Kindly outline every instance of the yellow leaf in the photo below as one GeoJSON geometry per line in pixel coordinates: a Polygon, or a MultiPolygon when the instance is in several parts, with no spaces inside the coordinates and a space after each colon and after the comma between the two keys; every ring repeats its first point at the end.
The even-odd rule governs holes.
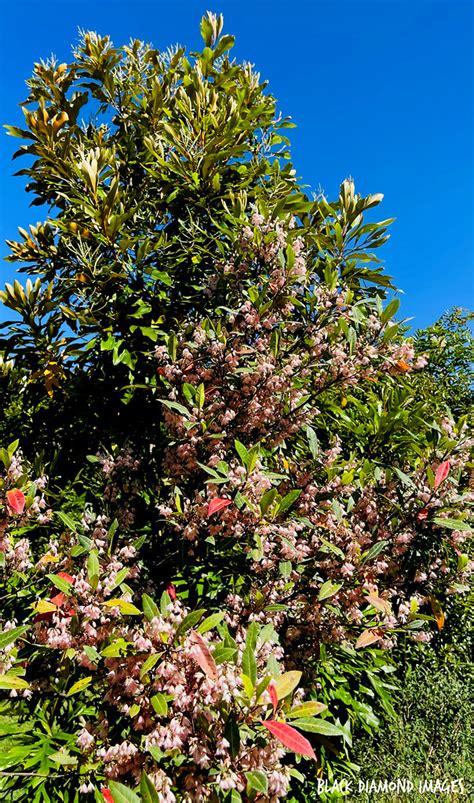
{"type": "Polygon", "coordinates": [[[302,671],[289,671],[274,679],[274,684],[279,701],[280,700],[289,695],[294,690],[301,680],[302,675],[302,671]]]}
{"type": "Polygon", "coordinates": [[[308,701],[298,706],[287,713],[287,718],[296,718],[310,716],[314,716],[318,714],[327,709],[327,705],[320,702],[314,701],[308,701]]]}
{"type": "Polygon", "coordinates": [[[92,680],[92,675],[87,677],[83,678],[73,684],[67,693],[67,697],[71,696],[76,693],[83,690],[85,688],[90,684],[92,680]]]}
{"type": "Polygon", "coordinates": [[[255,688],[251,680],[246,674],[242,673],[241,677],[245,692],[245,693],[249,700],[253,697],[254,692],[255,688]]]}
{"type": "Polygon", "coordinates": [[[129,615],[142,615],[142,611],[141,611],[135,606],[131,603],[125,600],[118,598],[110,599],[104,602],[103,605],[109,607],[118,607],[122,614],[129,615]]]}
{"type": "Polygon", "coordinates": [[[38,564],[39,565],[43,565],[49,563],[56,563],[60,561],[61,557],[58,555],[54,555],[47,553],[39,559],[38,564]]]}
{"type": "Polygon", "coordinates": [[[40,600],[31,606],[36,612],[40,614],[52,612],[56,611],[58,609],[56,605],[46,600],[40,600]]]}
{"type": "Polygon", "coordinates": [[[412,598],[410,602],[410,611],[411,615],[415,615],[417,613],[418,609],[418,603],[416,599],[412,598]]]}
{"type": "Polygon", "coordinates": [[[15,675],[4,674],[0,674],[0,689],[29,689],[29,684],[25,680],[15,675]]]}

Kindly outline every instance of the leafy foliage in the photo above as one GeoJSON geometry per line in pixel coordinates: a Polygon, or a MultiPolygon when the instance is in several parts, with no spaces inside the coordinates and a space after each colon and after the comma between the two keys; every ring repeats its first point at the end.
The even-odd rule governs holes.
{"type": "Polygon", "coordinates": [[[137,41],[117,50],[108,38],[85,32],[70,64],[37,63],[24,107],[26,129],[8,128],[11,135],[27,141],[14,156],[31,157],[25,169],[34,205],[49,207],[48,217],[10,243],[11,258],[32,277],[5,287],[1,301],[16,314],[1,337],[4,443],[0,484],[2,576],[1,687],[9,708],[3,719],[2,790],[14,800],[49,801],[231,801],[278,800],[311,786],[316,771],[329,777],[354,773],[353,731],[373,732],[384,715],[393,717],[394,666],[387,653],[401,641],[427,642],[444,628],[446,600],[468,591],[470,431],[466,414],[455,421],[441,399],[425,393],[426,359],[395,319],[399,300],[385,300],[392,286],[375,252],[386,240],[389,221],[368,222],[382,195],[359,196],[352,180],[343,181],[337,201],[306,196],[295,177],[284,131],[292,123],[276,116],[274,99],[251,68],[229,60],[233,38],[222,34],[222,18],[209,14],[202,20],[203,51],[188,55],[181,49],[163,54],[137,41]]]}
{"type": "Polygon", "coordinates": [[[460,308],[454,308],[443,315],[433,326],[417,331],[415,338],[415,344],[418,351],[423,352],[429,357],[426,371],[419,378],[422,385],[421,390],[425,396],[431,396],[441,408],[447,405],[455,416],[460,415],[472,408],[474,399],[473,385],[474,381],[474,338],[470,322],[474,319],[474,314],[460,308]]]}
{"type": "MultiPolygon", "coordinates": [[[[466,660],[461,653],[452,652],[450,658],[445,654],[438,655],[424,652],[412,654],[403,675],[395,705],[396,713],[390,722],[386,722],[378,735],[376,745],[368,736],[356,741],[355,759],[363,763],[365,778],[372,780],[390,777],[403,777],[414,781],[415,793],[408,798],[421,802],[424,793],[419,791],[419,781],[428,778],[445,784],[449,780],[464,779],[464,790],[467,792],[471,771],[472,741],[472,709],[470,702],[472,696],[469,678],[466,683],[466,660]]],[[[457,799],[453,791],[452,798],[457,799]]]]}

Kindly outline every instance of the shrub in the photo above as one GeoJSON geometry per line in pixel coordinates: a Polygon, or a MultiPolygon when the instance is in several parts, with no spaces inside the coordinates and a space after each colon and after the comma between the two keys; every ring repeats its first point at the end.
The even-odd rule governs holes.
{"type": "Polygon", "coordinates": [[[349,752],[354,727],[376,728],[382,710],[391,711],[391,665],[382,652],[406,637],[422,643],[443,627],[445,598],[466,592],[470,564],[464,546],[469,534],[467,477],[471,440],[466,416],[455,422],[444,409],[435,420],[429,399],[416,395],[416,374],[427,362],[394,319],[399,301],[385,302],[390,283],[373,251],[384,243],[389,222],[366,222],[382,195],[359,196],[351,180],[343,181],[337,201],[310,200],[296,183],[283,130],[290,123],[275,116],[275,102],[251,68],[228,60],[233,37],[221,36],[222,19],[209,14],[202,20],[203,51],[187,57],[183,49],[163,54],[137,42],[116,50],[107,38],[86,32],[70,64],[37,64],[24,107],[27,129],[9,129],[27,142],[17,153],[35,157],[26,169],[35,203],[50,205],[50,216],[10,244],[12,258],[37,279],[6,286],[1,300],[17,314],[2,338],[5,443],[15,434],[21,439],[2,450],[3,613],[1,686],[9,700],[2,788],[14,799],[61,800],[243,801],[286,798],[318,772],[329,777],[355,771],[349,752]]]}

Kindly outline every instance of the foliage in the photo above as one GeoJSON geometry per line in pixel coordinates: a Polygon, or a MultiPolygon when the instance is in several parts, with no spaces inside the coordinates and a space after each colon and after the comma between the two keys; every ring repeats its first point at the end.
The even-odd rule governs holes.
{"type": "MultiPolygon", "coordinates": [[[[413,781],[415,792],[405,798],[420,803],[428,797],[418,787],[419,780],[430,779],[445,783],[463,780],[463,788],[467,794],[472,773],[472,689],[469,679],[472,674],[472,665],[460,649],[439,655],[432,651],[418,652],[411,656],[402,680],[396,702],[396,717],[382,727],[375,740],[363,737],[356,741],[355,758],[363,768],[363,777],[370,780],[402,777],[413,781]]],[[[450,799],[463,799],[463,795],[456,796],[454,786],[450,799]]],[[[369,800],[369,796],[360,795],[359,800],[369,800]]],[[[458,794],[462,791],[458,785],[458,794]]]]}
{"type": "Polygon", "coordinates": [[[393,665],[387,653],[401,641],[427,642],[444,627],[446,600],[468,590],[470,432],[467,415],[456,420],[421,390],[426,360],[394,319],[399,300],[385,300],[390,283],[374,251],[386,241],[388,221],[366,222],[382,195],[358,196],[352,180],[343,181],[337,201],[308,198],[296,181],[283,131],[291,123],[276,117],[274,100],[251,68],[228,59],[233,37],[221,36],[222,18],[209,14],[202,20],[203,52],[188,55],[181,49],[163,54],[138,42],[116,50],[107,38],[85,32],[71,64],[37,64],[24,108],[27,129],[8,131],[27,141],[16,154],[35,158],[25,169],[34,204],[49,206],[49,217],[10,243],[11,258],[33,277],[6,287],[1,300],[17,315],[2,334],[3,438],[19,438],[2,450],[2,614],[0,687],[10,704],[0,726],[6,740],[1,762],[3,789],[12,799],[38,801],[276,801],[298,792],[314,778],[353,774],[352,732],[376,730],[383,714],[393,716],[393,665]]]}
{"type": "Polygon", "coordinates": [[[424,353],[428,356],[427,369],[418,379],[423,384],[419,391],[437,401],[438,407],[448,406],[455,417],[473,409],[474,397],[474,359],[474,337],[470,323],[474,318],[474,314],[460,308],[455,308],[445,313],[434,325],[424,330],[417,330],[415,337],[415,344],[417,351],[424,353]]]}

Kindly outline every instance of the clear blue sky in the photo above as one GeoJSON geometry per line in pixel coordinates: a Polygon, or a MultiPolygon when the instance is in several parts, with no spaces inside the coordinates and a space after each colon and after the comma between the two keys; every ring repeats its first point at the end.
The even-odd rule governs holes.
{"type": "MultiPolygon", "coordinates": [[[[22,123],[17,105],[25,96],[24,80],[31,74],[33,62],[54,53],[62,61],[70,60],[70,46],[76,42],[78,26],[110,35],[117,46],[139,37],[162,49],[175,42],[195,48],[200,46],[199,19],[208,8],[225,14],[225,32],[236,35],[235,57],[254,63],[278,99],[281,112],[292,117],[298,127],[291,132],[294,165],[306,184],[335,197],[340,181],[352,174],[361,193],[384,192],[381,217],[397,217],[390,242],[383,248],[387,269],[403,292],[401,314],[414,317],[414,326],[426,326],[452,305],[474,306],[473,252],[474,190],[473,149],[473,3],[457,0],[349,0],[284,2],[265,0],[169,0],[114,0],[90,0],[37,2],[0,0],[2,17],[0,37],[1,123],[22,123]]],[[[43,212],[37,206],[30,209],[22,178],[11,177],[20,164],[9,160],[19,141],[2,134],[0,232],[2,255],[7,252],[3,240],[16,237],[16,228],[39,220],[43,212]]],[[[13,277],[14,266],[1,262],[0,286],[13,277]]]]}

